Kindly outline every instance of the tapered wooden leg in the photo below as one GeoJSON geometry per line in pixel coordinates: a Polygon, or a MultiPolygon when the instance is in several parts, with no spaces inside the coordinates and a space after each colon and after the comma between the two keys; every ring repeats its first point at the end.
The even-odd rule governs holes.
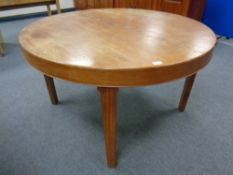
{"type": "Polygon", "coordinates": [[[51,101],[52,104],[55,105],[58,103],[58,100],[56,91],[54,83],[53,78],[49,77],[45,75],[44,76],[44,77],[48,91],[51,101]]]}
{"type": "Polygon", "coordinates": [[[103,116],[104,133],[106,149],[106,154],[108,167],[113,168],[116,166],[116,118],[117,98],[117,94],[118,88],[100,87],[98,89],[100,93],[102,106],[103,116]]]}
{"type": "Polygon", "coordinates": [[[53,15],[52,14],[51,8],[49,4],[47,4],[48,17],[49,16],[53,15]]]}
{"type": "Polygon", "coordinates": [[[186,79],[183,90],[179,105],[179,111],[182,112],[184,111],[188,101],[189,97],[191,93],[192,88],[196,75],[197,74],[194,74],[190,76],[186,78],[186,79]]]}
{"type": "Polygon", "coordinates": [[[56,0],[57,13],[60,14],[61,12],[61,8],[59,0],[56,0]]]}

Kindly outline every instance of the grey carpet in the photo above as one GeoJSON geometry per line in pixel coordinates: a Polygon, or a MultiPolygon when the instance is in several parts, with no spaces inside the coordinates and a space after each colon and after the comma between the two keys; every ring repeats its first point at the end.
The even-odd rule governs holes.
{"type": "Polygon", "coordinates": [[[119,93],[118,104],[118,167],[112,170],[106,167],[105,152],[101,119],[100,103],[97,91],[94,87],[74,84],[60,80],[55,81],[60,102],[57,106],[51,106],[41,74],[26,64],[22,56],[17,39],[19,31],[26,25],[36,19],[29,19],[16,21],[0,23],[0,27],[6,42],[5,49],[7,54],[0,59],[0,175],[106,175],[132,175],[233,175],[233,169],[233,87],[233,48],[229,46],[219,43],[216,48],[212,61],[198,76],[187,108],[184,113],[178,112],[177,107],[183,84],[183,80],[155,86],[122,89],[119,93]]]}

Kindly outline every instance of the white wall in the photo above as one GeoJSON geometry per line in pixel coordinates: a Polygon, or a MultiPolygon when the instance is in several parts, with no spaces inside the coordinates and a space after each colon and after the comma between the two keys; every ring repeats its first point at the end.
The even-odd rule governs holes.
{"type": "MultiPolygon", "coordinates": [[[[0,11],[0,18],[2,17],[6,17],[18,15],[34,13],[47,11],[47,10],[46,6],[38,6],[36,7],[20,8],[12,10],[10,10],[0,11]]],[[[61,8],[63,9],[72,8],[74,7],[74,3],[73,0],[60,0],[61,8]]],[[[51,9],[54,10],[56,9],[54,5],[53,5],[51,9]]]]}

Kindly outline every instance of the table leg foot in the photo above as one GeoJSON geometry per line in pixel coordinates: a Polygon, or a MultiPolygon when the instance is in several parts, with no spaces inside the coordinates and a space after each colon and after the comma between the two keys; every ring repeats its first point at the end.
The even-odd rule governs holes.
{"type": "Polygon", "coordinates": [[[117,100],[117,96],[118,88],[103,87],[99,87],[98,89],[100,93],[103,115],[104,135],[105,139],[106,151],[107,163],[109,168],[114,168],[116,165],[116,112],[117,100]]]}
{"type": "Polygon", "coordinates": [[[196,74],[194,74],[190,76],[186,78],[186,79],[183,90],[179,105],[179,111],[182,112],[184,111],[188,101],[189,97],[190,96],[194,81],[195,81],[196,74]]]}
{"type": "Polygon", "coordinates": [[[56,91],[53,78],[52,78],[48,76],[44,75],[44,77],[48,91],[50,98],[52,104],[55,105],[58,103],[58,100],[56,91]]]}

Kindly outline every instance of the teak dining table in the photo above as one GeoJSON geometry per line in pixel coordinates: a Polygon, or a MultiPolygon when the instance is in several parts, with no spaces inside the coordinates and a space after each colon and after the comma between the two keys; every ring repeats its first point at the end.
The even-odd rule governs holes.
{"type": "Polygon", "coordinates": [[[52,104],[57,104],[58,100],[54,84],[53,77],[75,82],[96,86],[100,94],[103,114],[103,120],[107,162],[108,166],[112,168],[116,166],[116,129],[117,93],[119,88],[137,86],[144,86],[162,83],[182,78],[186,78],[184,87],[179,106],[179,111],[184,111],[197,73],[201,69],[205,67],[211,59],[212,52],[216,42],[216,36],[207,26],[189,18],[173,14],[162,12],[146,10],[126,9],[93,9],[83,11],[71,12],[41,19],[24,28],[20,33],[19,40],[24,55],[28,63],[38,70],[43,73],[51,100],[52,104]]]}

